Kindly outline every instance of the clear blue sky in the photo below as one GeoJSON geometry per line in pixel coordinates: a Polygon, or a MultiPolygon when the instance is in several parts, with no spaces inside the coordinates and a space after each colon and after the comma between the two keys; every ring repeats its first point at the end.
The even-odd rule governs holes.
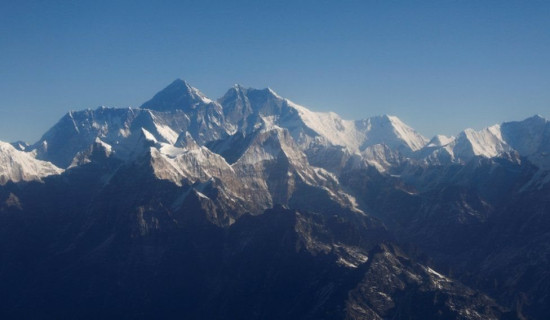
{"type": "Polygon", "coordinates": [[[24,140],[33,143],[67,111],[94,108],[100,105],[123,107],[138,106],[176,78],[183,78],[212,98],[218,98],[234,83],[260,88],[269,86],[283,96],[317,111],[335,111],[350,120],[382,114],[394,114],[429,138],[436,133],[455,134],[468,126],[478,129],[498,122],[523,119],[536,113],[550,119],[550,1],[273,1],[21,1],[0,1],[0,141],[24,140]]]}

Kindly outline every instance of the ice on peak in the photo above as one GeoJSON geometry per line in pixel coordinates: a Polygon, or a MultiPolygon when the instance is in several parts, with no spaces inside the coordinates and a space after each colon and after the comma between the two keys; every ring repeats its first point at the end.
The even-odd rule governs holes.
{"type": "Polygon", "coordinates": [[[11,149],[15,149],[11,144],[6,142],[0,141],[0,151],[11,151],[11,149]]]}
{"type": "Polygon", "coordinates": [[[476,156],[482,156],[488,158],[495,157],[504,152],[509,151],[512,149],[504,140],[501,133],[501,125],[497,124],[478,131],[471,128],[466,129],[458,135],[455,141],[454,152],[456,156],[463,158],[467,158],[473,155],[476,156]]]}
{"type": "Polygon", "coordinates": [[[360,120],[357,121],[359,121],[370,124],[389,124],[387,123],[394,124],[404,124],[398,117],[391,115],[385,114],[381,114],[383,115],[378,115],[372,116],[368,118],[360,120]]]}
{"type": "Polygon", "coordinates": [[[427,144],[428,140],[420,134],[400,120],[398,117],[389,115],[382,115],[360,120],[355,122],[358,129],[366,135],[366,138],[361,148],[362,149],[375,144],[385,144],[392,148],[397,148],[402,150],[400,151],[416,151],[422,148],[427,144]]]}
{"type": "Polygon", "coordinates": [[[506,122],[501,125],[501,132],[504,140],[522,156],[529,157],[531,161],[540,167],[544,167],[548,166],[549,161],[546,155],[550,153],[550,122],[544,118],[538,115],[536,115],[521,121],[506,122]]]}
{"type": "Polygon", "coordinates": [[[470,138],[477,137],[481,137],[485,135],[491,135],[502,141],[501,130],[500,132],[501,126],[500,124],[495,124],[497,125],[490,126],[483,129],[479,131],[475,131],[474,129],[469,128],[465,130],[464,129],[464,134],[470,138]]]}
{"type": "Polygon", "coordinates": [[[0,185],[3,185],[9,181],[17,182],[22,181],[40,180],[46,176],[59,174],[63,172],[63,170],[53,165],[52,163],[35,159],[34,154],[18,150],[10,144],[5,142],[0,141],[0,185]]]}
{"type": "Polygon", "coordinates": [[[550,125],[548,121],[539,115],[535,115],[522,121],[505,122],[487,127],[480,130],[475,130],[471,128],[466,129],[457,135],[456,138],[451,137],[447,139],[443,136],[435,136],[426,147],[436,148],[435,153],[431,153],[432,156],[442,152],[446,152],[452,156],[452,161],[458,161],[462,162],[467,161],[475,156],[479,156],[487,158],[492,158],[501,156],[509,152],[516,151],[522,156],[529,157],[532,163],[541,167],[547,164],[539,155],[550,150],[547,137],[550,132],[550,125]]]}
{"type": "Polygon", "coordinates": [[[367,118],[362,121],[366,121],[371,124],[382,125],[387,125],[387,124],[391,125],[395,127],[396,126],[406,127],[410,128],[402,121],[396,116],[386,114],[380,115],[379,115],[367,118]]]}
{"type": "Polygon", "coordinates": [[[409,126],[404,123],[401,119],[396,116],[390,115],[385,115],[381,116],[385,119],[386,119],[392,124],[395,126],[405,127],[410,128],[409,126]]]}
{"type": "Polygon", "coordinates": [[[299,143],[301,138],[305,144],[319,136],[331,144],[345,147],[356,152],[363,150],[370,145],[381,143],[385,143],[392,147],[402,145],[413,151],[420,149],[427,143],[426,139],[405,124],[398,117],[386,115],[375,117],[360,121],[344,120],[337,114],[333,112],[316,112],[279,96],[269,88],[260,90],[254,89],[247,89],[245,95],[254,111],[259,113],[263,121],[270,120],[266,122],[290,130],[299,143]],[[307,134],[310,138],[303,138],[307,134]],[[274,99],[270,102],[270,96],[274,99]]]}
{"type": "Polygon", "coordinates": [[[450,137],[443,135],[437,135],[433,137],[426,146],[427,147],[441,147],[447,145],[453,141],[454,141],[455,138],[454,137],[450,137]]]}
{"type": "Polygon", "coordinates": [[[382,115],[377,115],[367,118],[370,119],[372,121],[389,122],[393,121],[392,120],[392,118],[397,118],[397,117],[386,114],[380,114],[382,115]]]}

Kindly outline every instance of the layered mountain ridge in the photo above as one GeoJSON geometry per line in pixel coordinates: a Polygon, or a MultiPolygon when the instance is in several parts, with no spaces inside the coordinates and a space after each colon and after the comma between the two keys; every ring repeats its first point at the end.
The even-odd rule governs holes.
{"type": "MultiPolygon", "coordinates": [[[[236,135],[248,136],[261,128],[279,127],[289,131],[300,149],[313,158],[314,151],[322,146],[324,150],[338,148],[349,156],[360,155],[371,162],[380,154],[375,151],[386,147],[407,159],[419,162],[443,161],[463,163],[477,156],[491,158],[516,150],[520,156],[528,157],[541,166],[547,165],[543,159],[548,151],[546,147],[549,134],[548,121],[538,115],[520,122],[510,122],[477,131],[468,128],[454,137],[437,136],[429,141],[396,117],[384,115],[356,121],[344,120],[334,113],[313,112],[308,109],[279,96],[271,89],[256,90],[236,85],[217,101],[213,101],[184,81],[177,80],[138,109],[121,109],[101,107],[95,110],[68,113],[34,145],[27,147],[25,151],[35,151],[39,159],[49,161],[62,168],[69,166],[77,152],[85,150],[98,138],[114,148],[114,155],[126,159],[134,148],[128,138],[143,128],[154,135],[157,141],[176,145],[179,136],[188,132],[201,146],[231,140],[236,135]]],[[[388,166],[378,163],[376,167],[383,169],[388,166]]]]}
{"type": "MultiPolygon", "coordinates": [[[[541,318],[548,313],[547,289],[550,263],[544,258],[550,253],[547,195],[550,190],[550,122],[540,116],[496,125],[477,131],[468,128],[454,137],[437,136],[429,140],[394,116],[385,115],[359,120],[345,120],[333,112],[315,112],[278,95],[272,90],[232,86],[221,99],[212,100],[183,80],[176,80],[138,108],[106,108],[69,112],[33,145],[0,143],[0,211],[2,254],[17,262],[34,261],[21,270],[0,263],[0,273],[7,281],[15,275],[32,278],[23,284],[11,283],[16,293],[8,298],[16,305],[26,305],[25,292],[45,289],[61,275],[40,273],[43,265],[54,269],[67,264],[68,279],[88,276],[90,266],[98,265],[106,277],[121,277],[124,287],[138,290],[133,282],[151,272],[162,279],[145,278],[144,286],[158,293],[164,290],[154,284],[157,280],[200,305],[166,315],[223,318],[224,312],[240,318],[277,318],[284,317],[346,319],[420,318],[501,319],[541,318]],[[234,305],[262,292],[245,315],[234,305]],[[284,288],[281,281],[298,293],[295,298],[281,296],[284,288]],[[227,297],[229,285],[239,287],[241,296],[227,297]],[[289,314],[273,307],[280,298],[289,314]],[[199,307],[216,302],[218,307],[210,311],[199,307]],[[30,233],[42,240],[22,241],[30,233]],[[259,283],[279,291],[266,293],[259,283]],[[115,273],[140,266],[127,275],[115,273]],[[172,288],[167,279],[174,278],[179,285],[172,288]],[[257,256],[273,263],[254,262],[257,256]],[[187,274],[178,273],[176,266],[181,266],[187,274]],[[212,267],[220,262],[227,270],[212,267]],[[517,278],[509,270],[517,270],[517,278]]],[[[154,296],[132,296],[144,306],[136,306],[118,289],[102,279],[86,284],[97,291],[61,283],[59,289],[70,286],[83,309],[93,308],[82,294],[87,291],[98,300],[102,292],[110,292],[123,309],[134,315],[149,315],[172,300],[151,302],[154,296]]],[[[53,298],[30,303],[31,309],[63,302],[53,298]]],[[[14,308],[9,315],[23,315],[14,308]]]]}

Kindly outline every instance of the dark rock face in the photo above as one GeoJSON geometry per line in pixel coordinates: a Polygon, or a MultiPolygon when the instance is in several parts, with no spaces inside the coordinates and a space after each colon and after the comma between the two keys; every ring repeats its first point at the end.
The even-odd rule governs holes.
{"type": "Polygon", "coordinates": [[[348,319],[376,319],[399,318],[422,319],[497,319],[513,316],[509,313],[503,313],[501,308],[491,299],[426,267],[414,263],[397,248],[385,245],[381,245],[369,253],[373,259],[364,266],[366,270],[363,278],[350,293],[347,301],[346,314],[348,319]]]}
{"type": "Polygon", "coordinates": [[[129,318],[174,317],[220,319],[238,318],[253,319],[279,319],[283,318],[316,319],[357,318],[358,310],[367,310],[380,319],[392,315],[398,318],[430,318],[432,314],[453,315],[472,310],[487,318],[494,318],[506,313],[494,301],[445,277],[443,281],[428,272],[429,268],[415,262],[394,245],[384,245],[393,237],[374,219],[341,209],[331,214],[319,214],[276,207],[258,216],[245,215],[229,227],[217,227],[207,219],[209,207],[204,207],[199,196],[190,195],[181,207],[174,209],[168,205],[186,189],[156,178],[147,168],[111,160],[81,166],[68,171],[64,176],[50,177],[44,184],[6,185],[2,190],[1,228],[2,260],[0,275],[2,283],[3,317],[78,318],[116,317],[129,318]],[[375,287],[391,300],[383,303],[367,291],[375,287]],[[397,311],[413,302],[427,304],[426,308],[397,311]]]}
{"type": "Polygon", "coordinates": [[[524,158],[521,164],[505,159],[476,159],[464,165],[412,169],[406,168],[400,178],[389,179],[375,171],[348,172],[342,175],[342,181],[358,192],[376,216],[383,220],[388,229],[399,239],[398,243],[413,244],[422,250],[439,269],[473,287],[478,288],[496,298],[499,302],[512,308],[519,316],[534,319],[544,319],[549,313],[547,296],[549,268],[548,251],[548,238],[550,227],[548,200],[548,187],[530,187],[540,173],[524,158]]]}

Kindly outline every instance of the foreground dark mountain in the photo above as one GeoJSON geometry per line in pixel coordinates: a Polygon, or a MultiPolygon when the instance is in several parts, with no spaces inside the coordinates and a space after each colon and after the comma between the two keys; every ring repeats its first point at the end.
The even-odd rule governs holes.
{"type": "Polygon", "coordinates": [[[544,318],[550,313],[546,296],[550,287],[548,266],[550,213],[548,203],[549,185],[540,183],[540,170],[529,163],[510,162],[510,159],[496,158],[492,159],[477,159],[464,166],[454,166],[443,168],[432,167],[414,171],[415,178],[384,180],[355,172],[341,179],[361,191],[365,198],[370,198],[374,211],[382,218],[402,243],[415,243],[437,263],[439,270],[443,270],[470,285],[479,288],[500,300],[504,305],[514,305],[531,318],[544,318]],[[424,178],[432,181],[432,186],[425,182],[418,184],[424,178]],[[409,185],[402,180],[409,180],[409,185]],[[375,185],[378,190],[371,189],[375,185]]]}
{"type": "Polygon", "coordinates": [[[315,113],[275,94],[271,89],[258,90],[235,86],[216,102],[179,79],[138,109],[103,108],[68,113],[34,145],[4,144],[0,154],[5,164],[0,167],[0,276],[4,318],[137,318],[170,317],[217,319],[546,319],[550,314],[550,257],[549,181],[550,123],[538,116],[477,131],[466,130],[455,137],[436,136],[429,141],[394,116],[381,116],[359,121],[344,120],[334,113],[315,113]]]}
{"type": "Polygon", "coordinates": [[[103,176],[120,164],[108,161],[99,166],[92,163],[71,170],[62,177],[50,177],[45,184],[33,183],[24,186],[6,185],[3,196],[1,239],[3,256],[9,257],[9,263],[2,263],[1,275],[5,318],[94,318],[106,316],[128,318],[174,317],[195,318],[260,318],[264,319],[299,318],[314,319],[395,317],[400,318],[498,318],[506,312],[492,300],[412,260],[398,248],[390,244],[391,238],[380,224],[371,218],[344,210],[328,215],[285,209],[278,206],[258,216],[245,215],[228,228],[220,228],[208,221],[208,209],[195,193],[178,209],[168,206],[185,190],[169,182],[159,181],[145,168],[132,165],[119,167],[108,186],[103,185],[103,176]]]}

